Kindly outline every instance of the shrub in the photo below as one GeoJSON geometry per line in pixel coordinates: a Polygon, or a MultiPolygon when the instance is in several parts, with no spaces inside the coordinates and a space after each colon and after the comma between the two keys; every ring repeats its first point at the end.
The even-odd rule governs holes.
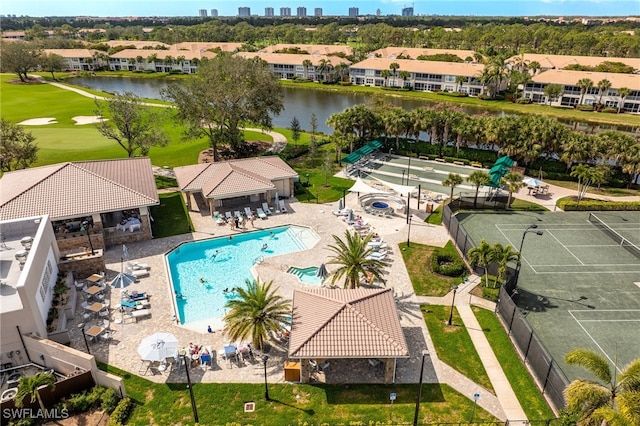
{"type": "Polygon", "coordinates": [[[589,199],[585,199],[581,200],[579,205],[575,197],[565,197],[558,200],[556,204],[558,207],[565,211],[640,211],[640,202],[632,202],[612,201],[589,199]]]}
{"type": "Polygon", "coordinates": [[[482,297],[487,300],[491,301],[496,302],[498,301],[499,289],[501,288],[492,288],[483,286],[482,289],[482,297]]]}
{"type": "Polygon", "coordinates": [[[618,112],[617,108],[611,107],[605,107],[601,109],[601,112],[606,113],[616,113],[618,112]]]}
{"type": "Polygon", "coordinates": [[[453,92],[441,91],[436,93],[439,95],[453,97],[468,97],[468,95],[467,93],[459,92],[453,92]]]}
{"type": "Polygon", "coordinates": [[[182,70],[175,69],[171,69],[173,70],[170,70],[169,74],[171,75],[178,74],[183,74],[182,70]]]}
{"type": "Polygon", "coordinates": [[[100,386],[95,386],[92,388],[84,391],[80,393],[74,394],[61,402],[62,407],[67,409],[69,413],[84,412],[94,408],[100,407],[108,413],[114,410],[119,400],[119,398],[113,389],[100,386]]]}
{"type": "Polygon", "coordinates": [[[521,98],[517,99],[516,103],[521,104],[530,104],[532,103],[531,99],[527,98],[521,98]]]}
{"type": "Polygon", "coordinates": [[[594,111],[594,106],[592,105],[578,105],[576,108],[577,110],[582,111],[594,111]]]}
{"type": "Polygon", "coordinates": [[[464,275],[467,271],[464,263],[458,254],[441,249],[433,250],[431,257],[431,270],[437,274],[453,277],[458,277],[464,275]]]}
{"type": "Polygon", "coordinates": [[[129,416],[132,405],[132,400],[128,397],[121,400],[118,404],[115,409],[111,414],[109,422],[109,426],[119,426],[125,424],[129,416]]]}
{"type": "Polygon", "coordinates": [[[469,165],[471,161],[463,158],[449,157],[445,156],[444,159],[448,162],[452,162],[457,161],[462,162],[466,165],[469,165]]]}
{"type": "Polygon", "coordinates": [[[102,400],[101,407],[106,413],[110,415],[115,409],[120,401],[120,397],[116,394],[115,390],[111,388],[107,388],[102,395],[102,400]]]}

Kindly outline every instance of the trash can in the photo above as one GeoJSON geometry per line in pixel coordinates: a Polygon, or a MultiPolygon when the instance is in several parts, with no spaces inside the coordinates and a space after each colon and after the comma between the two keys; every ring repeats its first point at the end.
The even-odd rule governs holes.
{"type": "Polygon", "coordinates": [[[428,213],[432,213],[433,209],[433,204],[431,203],[427,203],[426,206],[426,212],[428,213]]]}

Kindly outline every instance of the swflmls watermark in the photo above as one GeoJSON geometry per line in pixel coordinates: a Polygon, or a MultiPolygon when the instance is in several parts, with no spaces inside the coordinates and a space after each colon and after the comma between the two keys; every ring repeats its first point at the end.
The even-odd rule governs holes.
{"type": "Polygon", "coordinates": [[[68,409],[48,409],[44,410],[40,409],[22,408],[7,408],[2,410],[2,418],[5,419],[13,419],[12,420],[29,418],[32,419],[67,419],[69,415],[68,409]]]}

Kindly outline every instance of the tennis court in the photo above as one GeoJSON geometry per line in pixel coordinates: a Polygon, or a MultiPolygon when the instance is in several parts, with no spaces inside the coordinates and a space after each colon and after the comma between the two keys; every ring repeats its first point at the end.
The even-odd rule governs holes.
{"type": "Polygon", "coordinates": [[[483,239],[490,243],[499,242],[512,245],[517,251],[523,240],[523,233],[532,223],[538,227],[526,233],[522,251],[522,268],[514,301],[554,358],[561,366],[570,380],[584,375],[583,370],[564,365],[564,354],[574,348],[584,347],[599,351],[622,368],[632,360],[640,356],[640,248],[640,212],[597,212],[593,215],[587,212],[524,212],[520,213],[459,213],[457,218],[476,245],[483,239]],[[542,231],[542,235],[537,235],[536,231],[542,231]]]}

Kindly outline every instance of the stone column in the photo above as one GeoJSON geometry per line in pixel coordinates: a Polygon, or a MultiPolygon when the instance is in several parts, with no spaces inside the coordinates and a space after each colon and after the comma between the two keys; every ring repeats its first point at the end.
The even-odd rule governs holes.
{"type": "Polygon", "coordinates": [[[302,359],[300,360],[301,368],[301,373],[300,382],[303,383],[309,383],[311,378],[311,367],[308,359],[302,359]]]}

